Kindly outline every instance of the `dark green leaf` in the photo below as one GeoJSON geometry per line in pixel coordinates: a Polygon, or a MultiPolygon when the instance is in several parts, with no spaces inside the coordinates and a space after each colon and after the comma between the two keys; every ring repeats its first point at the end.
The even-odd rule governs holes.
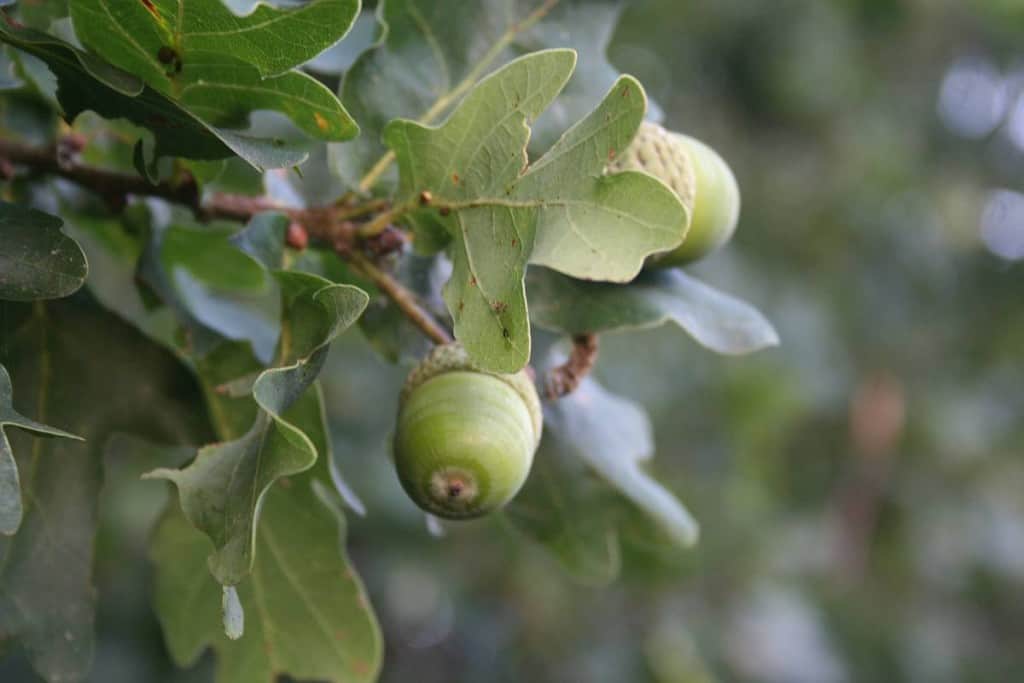
{"type": "Polygon", "coordinates": [[[68,0],[22,0],[15,3],[16,16],[19,22],[25,25],[42,30],[48,30],[54,21],[68,16],[68,0]]]}
{"type": "Polygon", "coordinates": [[[71,0],[71,11],[77,35],[87,44],[94,46],[108,60],[141,76],[151,85],[165,91],[173,89],[175,70],[172,59],[162,59],[158,53],[163,46],[173,49],[184,70],[191,66],[196,54],[223,54],[252,65],[262,78],[276,75],[303,64],[339,41],[349,29],[359,11],[359,0],[312,0],[297,8],[281,9],[262,3],[246,16],[235,15],[220,1],[185,3],[181,0],[153,0],[145,2],[127,2],[111,0],[71,0]]]}
{"type": "Polygon", "coordinates": [[[23,513],[17,464],[4,431],[4,427],[17,427],[41,436],[50,436],[82,440],[78,436],[37,422],[18,413],[13,407],[13,389],[9,375],[4,367],[0,364],[0,534],[13,535],[20,525],[23,513]]]}
{"type": "Polygon", "coordinates": [[[528,276],[532,320],[541,327],[570,334],[656,327],[670,321],[682,328],[703,346],[722,354],[744,354],[778,344],[778,337],[772,325],[752,306],[723,293],[675,269],[646,272],[628,285],[587,282],[570,278],[542,268],[532,268],[528,276]]]}
{"type": "Polygon", "coordinates": [[[221,2],[193,3],[186,7],[183,3],[164,0],[147,3],[104,0],[74,0],[71,5],[76,34],[86,45],[113,64],[141,77],[148,85],[178,102],[213,126],[243,127],[253,110],[275,110],[286,115],[307,134],[318,139],[338,141],[354,137],[358,129],[333,93],[313,78],[292,69],[341,39],[358,13],[358,0],[317,0],[297,9],[281,10],[262,5],[245,17],[234,16],[221,2]],[[295,41],[290,32],[303,37],[295,41]]]}
{"type": "Polygon", "coordinates": [[[93,620],[96,597],[91,578],[103,447],[108,435],[116,431],[139,433],[166,443],[197,442],[209,437],[200,398],[189,372],[170,354],[148,341],[130,326],[78,296],[72,301],[5,307],[10,327],[4,329],[0,359],[13,377],[22,414],[31,411],[36,420],[58,424],[86,439],[82,442],[64,439],[31,440],[25,433],[8,434],[20,469],[24,517],[18,534],[0,544],[0,641],[20,642],[43,678],[53,683],[82,681],[89,669],[93,647],[93,620]]]}
{"type": "Polygon", "coordinates": [[[88,270],[87,258],[75,241],[61,232],[62,221],[57,217],[29,208],[0,201],[0,299],[24,301],[65,297],[77,291],[84,283],[88,270]]]}
{"type": "Polygon", "coordinates": [[[91,110],[108,119],[124,118],[151,131],[155,137],[154,160],[166,156],[211,160],[224,158],[236,154],[258,169],[294,166],[307,158],[304,150],[275,139],[258,138],[211,126],[169,97],[146,85],[139,79],[59,39],[31,29],[18,27],[0,20],[0,40],[28,53],[44,61],[56,77],[58,84],[57,97],[64,114],[70,122],[83,111],[91,110]]]}
{"type": "Polygon", "coordinates": [[[333,93],[313,78],[293,69],[339,40],[348,30],[360,8],[357,0],[316,0],[296,9],[284,10],[262,5],[245,17],[237,17],[219,2],[185,5],[167,0],[155,0],[152,4],[103,0],[73,0],[72,13],[77,35],[83,42],[112,63],[140,76],[152,87],[177,101],[212,125],[235,127],[244,125],[253,110],[279,110],[307,134],[318,139],[338,141],[354,137],[359,130],[333,93]],[[289,33],[303,36],[297,41],[289,33]]]}

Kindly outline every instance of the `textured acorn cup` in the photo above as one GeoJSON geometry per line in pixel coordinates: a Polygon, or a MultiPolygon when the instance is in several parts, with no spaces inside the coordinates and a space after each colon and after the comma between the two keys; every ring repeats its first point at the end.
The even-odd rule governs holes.
{"type": "Polygon", "coordinates": [[[659,268],[683,265],[700,259],[728,242],[737,227],[741,204],[739,188],[734,175],[726,162],[714,149],[694,138],[666,130],[658,124],[644,122],[627,151],[609,167],[609,171],[636,170],[645,172],[658,178],[674,191],[688,210],[688,224],[680,227],[685,236],[681,245],[675,249],[652,257],[648,263],[659,268]]]}
{"type": "Polygon", "coordinates": [[[394,443],[395,466],[402,486],[416,504],[431,514],[448,519],[468,519],[481,516],[500,508],[514,497],[527,478],[541,434],[542,416],[539,398],[533,383],[524,372],[508,375],[483,372],[474,366],[460,344],[450,344],[438,347],[411,372],[402,391],[394,443]]]}

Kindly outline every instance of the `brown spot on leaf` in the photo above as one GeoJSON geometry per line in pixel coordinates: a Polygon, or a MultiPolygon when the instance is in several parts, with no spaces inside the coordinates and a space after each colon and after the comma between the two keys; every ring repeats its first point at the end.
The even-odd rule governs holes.
{"type": "Polygon", "coordinates": [[[433,194],[428,190],[423,190],[419,196],[419,201],[422,206],[427,206],[431,204],[433,200],[433,194]]]}
{"type": "Polygon", "coordinates": [[[453,184],[458,185],[460,182],[460,177],[457,173],[453,173],[452,176],[452,180],[453,184]]]}
{"type": "Polygon", "coordinates": [[[442,207],[439,209],[439,213],[442,217],[446,217],[450,215],[451,211],[449,207],[442,207]]]}
{"type": "Polygon", "coordinates": [[[475,276],[471,276],[469,283],[472,286],[476,287],[478,283],[477,284],[477,280],[475,276]]]}
{"type": "Polygon", "coordinates": [[[505,302],[497,301],[492,304],[492,308],[496,313],[501,314],[507,310],[508,306],[505,302]]]}
{"type": "Polygon", "coordinates": [[[624,86],[622,90],[621,95],[623,98],[628,98],[630,94],[630,87],[628,86],[624,86]]]}
{"type": "Polygon", "coordinates": [[[318,112],[314,112],[314,119],[316,124],[319,129],[323,131],[327,131],[329,127],[329,123],[327,119],[322,115],[318,112]]]}
{"type": "Polygon", "coordinates": [[[613,149],[609,149],[608,154],[608,161],[613,161],[615,158],[617,153],[615,149],[611,148],[613,149]]]}
{"type": "Polygon", "coordinates": [[[516,247],[518,244],[518,240],[514,238],[513,238],[511,242],[511,246],[516,247]]]}
{"type": "Polygon", "coordinates": [[[155,16],[159,16],[158,15],[157,9],[152,1],[153,0],[140,0],[142,5],[146,8],[147,12],[148,11],[155,16]]]}

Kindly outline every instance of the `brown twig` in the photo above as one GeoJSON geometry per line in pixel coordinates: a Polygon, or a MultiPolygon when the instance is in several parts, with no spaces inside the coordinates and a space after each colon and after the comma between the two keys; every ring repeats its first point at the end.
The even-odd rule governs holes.
{"type": "Polygon", "coordinates": [[[174,184],[165,181],[154,185],[140,176],[107,171],[78,164],[68,152],[68,145],[63,142],[45,147],[36,147],[13,141],[0,139],[0,158],[13,164],[26,166],[37,172],[64,178],[93,191],[109,202],[116,203],[123,200],[126,195],[154,196],[198,209],[198,188],[193,181],[174,184]]]}
{"type": "Polygon", "coordinates": [[[548,399],[555,400],[565,396],[576,390],[581,382],[593,368],[598,356],[598,338],[596,334],[581,334],[573,337],[573,346],[568,359],[561,365],[549,371],[546,383],[546,391],[548,399]]]}
{"type": "Polygon", "coordinates": [[[446,344],[454,340],[447,330],[440,326],[431,314],[424,310],[416,300],[415,295],[378,267],[363,254],[356,252],[348,256],[349,262],[361,273],[369,279],[388,296],[402,310],[403,314],[429,338],[437,344],[446,344]]]}
{"type": "Polygon", "coordinates": [[[276,211],[286,214],[295,226],[301,227],[307,239],[326,244],[373,282],[429,338],[439,344],[451,342],[451,335],[416,301],[416,296],[366,256],[365,250],[377,257],[402,248],[405,239],[393,229],[374,230],[367,238],[359,236],[359,226],[351,220],[355,217],[390,214],[388,202],[370,199],[364,206],[341,203],[320,207],[303,208],[287,207],[265,197],[225,194],[216,194],[202,201],[195,181],[190,177],[176,183],[165,181],[153,184],[141,177],[82,165],[75,158],[81,147],[78,140],[62,141],[48,147],[36,147],[13,141],[0,139],[0,171],[5,163],[27,167],[34,172],[61,177],[97,193],[113,208],[123,207],[131,195],[156,197],[189,207],[203,220],[218,218],[246,222],[258,213],[276,211]]]}

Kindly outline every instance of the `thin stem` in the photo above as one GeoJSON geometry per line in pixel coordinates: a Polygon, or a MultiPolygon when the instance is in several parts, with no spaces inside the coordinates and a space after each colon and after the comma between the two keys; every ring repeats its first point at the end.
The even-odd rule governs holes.
{"type": "MultiPolygon", "coordinates": [[[[483,56],[476,65],[455,88],[438,98],[430,108],[418,119],[419,123],[427,125],[434,123],[438,117],[446,111],[450,105],[471,89],[492,64],[519,34],[529,29],[552,10],[559,0],[547,0],[522,21],[510,27],[491,47],[483,56]]],[[[388,151],[374,165],[361,180],[358,187],[360,192],[367,193],[378,181],[395,159],[394,151],[388,151]]]]}
{"type": "Polygon", "coordinates": [[[384,199],[376,199],[352,206],[344,204],[335,204],[338,208],[336,214],[336,218],[349,220],[366,216],[372,214],[387,210],[389,206],[389,201],[384,199]]]}
{"type": "MultiPolygon", "coordinates": [[[[0,139],[0,160],[27,167],[35,172],[64,178],[97,193],[115,207],[123,207],[128,195],[158,197],[190,208],[202,219],[219,218],[245,222],[261,212],[276,211],[286,214],[292,221],[301,225],[311,238],[328,245],[369,279],[429,338],[440,345],[452,341],[451,335],[417,302],[416,297],[389,274],[376,266],[361,250],[366,247],[378,254],[386,253],[388,244],[400,249],[403,240],[381,240],[385,233],[383,228],[366,239],[359,238],[358,229],[350,219],[355,216],[369,215],[387,206],[387,202],[372,200],[365,205],[298,208],[285,206],[265,197],[225,194],[216,194],[201,202],[197,186],[192,179],[175,184],[164,182],[153,185],[141,177],[81,165],[70,155],[61,155],[61,144],[48,147],[34,147],[17,142],[0,139]]],[[[394,217],[394,212],[387,211],[381,215],[394,217]]]]}
{"type": "Polygon", "coordinates": [[[0,157],[14,164],[25,165],[38,172],[64,178],[93,191],[109,201],[120,199],[129,194],[158,197],[194,208],[198,207],[199,198],[198,189],[194,182],[174,184],[166,181],[153,185],[140,176],[118,173],[79,165],[71,159],[61,158],[60,145],[53,145],[46,147],[35,147],[18,142],[0,139],[0,157]]]}
{"type": "Polygon", "coordinates": [[[565,363],[549,371],[546,384],[548,398],[554,400],[565,396],[576,390],[584,378],[589,374],[596,362],[598,355],[598,338],[596,334],[589,333],[574,336],[572,350],[569,357],[565,363]]]}
{"type": "Polygon", "coordinates": [[[416,299],[415,295],[403,286],[391,276],[378,267],[361,253],[352,253],[348,258],[349,262],[362,274],[369,279],[379,288],[402,310],[403,314],[429,338],[437,344],[445,344],[453,341],[452,335],[436,321],[433,316],[423,309],[416,299]]]}
{"type": "Polygon", "coordinates": [[[364,239],[376,237],[382,233],[412,208],[410,204],[402,204],[391,209],[377,214],[373,219],[363,224],[359,230],[359,235],[364,239]]]}

